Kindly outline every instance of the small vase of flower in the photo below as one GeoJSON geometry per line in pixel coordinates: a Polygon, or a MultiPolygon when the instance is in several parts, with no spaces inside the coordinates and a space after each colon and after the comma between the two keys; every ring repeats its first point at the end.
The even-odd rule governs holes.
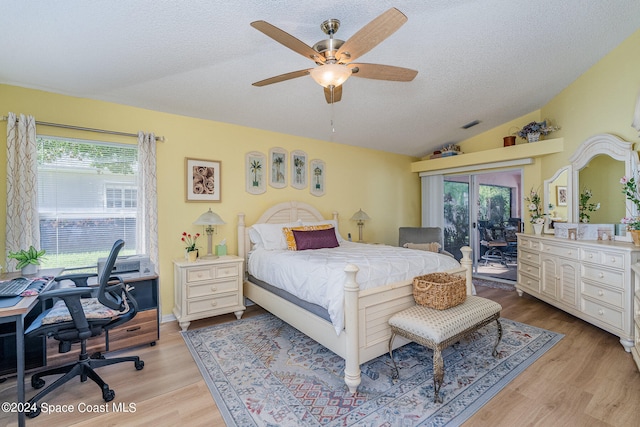
{"type": "Polygon", "coordinates": [[[181,237],[181,241],[185,244],[185,258],[191,262],[196,262],[198,255],[198,250],[196,246],[197,238],[200,237],[200,232],[193,235],[183,232],[181,237]]]}
{"type": "Polygon", "coordinates": [[[529,194],[524,200],[528,203],[527,208],[530,215],[530,222],[533,228],[536,235],[540,235],[542,232],[543,226],[545,222],[544,214],[542,210],[542,204],[540,196],[538,192],[532,188],[529,194]]]}

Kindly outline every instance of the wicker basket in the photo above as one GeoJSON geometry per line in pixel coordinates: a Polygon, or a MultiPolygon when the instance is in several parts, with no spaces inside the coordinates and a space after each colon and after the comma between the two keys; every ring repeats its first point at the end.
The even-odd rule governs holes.
{"type": "Polygon", "coordinates": [[[413,279],[413,295],[417,304],[440,310],[444,310],[458,305],[464,302],[466,298],[466,282],[465,277],[444,273],[432,273],[422,276],[418,276],[413,279]]]}

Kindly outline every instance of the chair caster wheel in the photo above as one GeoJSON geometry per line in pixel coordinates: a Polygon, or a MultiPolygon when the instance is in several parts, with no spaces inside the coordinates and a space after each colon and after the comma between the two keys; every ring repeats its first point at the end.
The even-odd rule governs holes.
{"type": "Polygon", "coordinates": [[[32,388],[37,389],[43,388],[42,387],[45,385],[46,381],[40,378],[32,377],[31,382],[32,388]]]}
{"type": "Polygon", "coordinates": [[[107,388],[109,387],[107,385],[106,387],[103,391],[103,400],[106,402],[112,401],[115,397],[115,391],[111,389],[107,388]]]}
{"type": "Polygon", "coordinates": [[[38,405],[35,410],[30,411],[26,413],[26,416],[29,418],[34,418],[41,414],[41,409],[39,405],[38,405]]]}
{"type": "Polygon", "coordinates": [[[142,370],[144,367],[144,361],[140,360],[139,362],[135,362],[135,366],[136,370],[142,370]]]}

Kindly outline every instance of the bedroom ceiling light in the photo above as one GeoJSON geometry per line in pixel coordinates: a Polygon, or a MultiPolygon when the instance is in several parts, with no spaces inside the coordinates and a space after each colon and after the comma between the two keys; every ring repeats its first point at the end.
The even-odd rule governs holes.
{"type": "Polygon", "coordinates": [[[362,209],[359,209],[351,218],[351,220],[356,221],[359,228],[359,238],[358,242],[363,242],[363,233],[362,233],[364,222],[371,219],[362,209]]]}
{"type": "Polygon", "coordinates": [[[337,87],[341,85],[351,76],[352,72],[346,65],[334,63],[328,63],[312,69],[309,72],[312,78],[320,85],[326,88],[332,87],[337,87]]]}
{"type": "Polygon", "coordinates": [[[209,207],[209,210],[198,217],[198,219],[192,224],[197,225],[202,225],[206,226],[205,231],[207,235],[207,254],[201,258],[213,259],[218,257],[212,254],[212,236],[215,230],[213,226],[226,224],[219,215],[215,213],[209,207]]]}

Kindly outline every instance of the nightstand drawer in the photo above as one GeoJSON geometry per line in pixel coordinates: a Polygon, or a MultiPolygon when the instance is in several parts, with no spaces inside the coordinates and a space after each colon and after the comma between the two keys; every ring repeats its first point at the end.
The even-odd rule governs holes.
{"type": "Polygon", "coordinates": [[[198,313],[203,313],[211,311],[218,311],[223,309],[226,307],[238,306],[238,292],[214,298],[209,298],[197,300],[187,300],[187,314],[192,315],[198,313]]]}
{"type": "Polygon", "coordinates": [[[191,284],[186,287],[187,297],[189,299],[229,292],[238,291],[238,284],[236,280],[227,280],[225,281],[216,281],[198,284],[191,284]]]}
{"type": "Polygon", "coordinates": [[[239,265],[236,263],[233,264],[216,266],[215,269],[215,278],[224,278],[237,277],[239,274],[239,265]]]}
{"type": "Polygon", "coordinates": [[[186,269],[186,284],[222,278],[238,277],[239,273],[239,266],[236,262],[235,264],[211,265],[206,265],[200,266],[194,265],[186,269]]]}

